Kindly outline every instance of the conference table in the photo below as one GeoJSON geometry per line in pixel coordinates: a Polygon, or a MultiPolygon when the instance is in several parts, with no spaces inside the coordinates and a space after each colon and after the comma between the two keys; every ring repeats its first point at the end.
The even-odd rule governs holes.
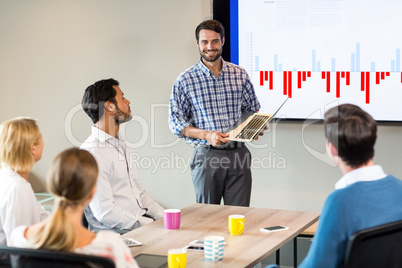
{"type": "Polygon", "coordinates": [[[194,240],[203,240],[205,236],[215,235],[224,236],[226,244],[224,250],[223,261],[215,262],[205,260],[203,251],[187,251],[187,267],[252,267],[259,263],[313,224],[318,220],[319,213],[273,209],[205,204],[193,204],[181,210],[181,222],[180,229],[174,230],[165,229],[163,225],[163,218],[122,235],[123,238],[133,238],[141,242],[142,246],[131,248],[131,252],[134,257],[141,253],[167,256],[168,249],[183,248],[194,240]],[[245,227],[242,235],[230,235],[228,228],[228,216],[233,214],[240,214],[245,216],[245,227]],[[267,233],[261,232],[260,228],[277,225],[289,226],[289,230],[267,233]]]}

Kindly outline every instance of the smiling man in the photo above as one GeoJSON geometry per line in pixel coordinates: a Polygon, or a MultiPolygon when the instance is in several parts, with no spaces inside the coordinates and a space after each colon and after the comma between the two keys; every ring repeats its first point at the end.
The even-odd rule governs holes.
{"type": "Polygon", "coordinates": [[[93,199],[85,211],[85,215],[88,221],[90,230],[105,229],[113,229],[119,232],[124,232],[139,227],[163,216],[163,208],[153,200],[139,180],[136,163],[132,156],[134,155],[132,149],[127,146],[124,134],[119,132],[120,124],[127,122],[132,119],[130,103],[125,97],[119,86],[119,82],[113,79],[99,81],[88,87],[85,91],[82,102],[83,109],[93,121],[92,132],[80,148],[87,150],[93,154],[97,161],[99,168],[99,174],[96,193],[93,199]]]}
{"type": "Polygon", "coordinates": [[[192,161],[190,165],[197,203],[220,204],[222,197],[225,205],[249,206],[251,193],[251,155],[244,143],[229,142],[227,132],[240,118],[244,112],[257,112],[260,106],[252,84],[245,70],[237,65],[224,61],[221,56],[223,46],[225,42],[225,30],[221,23],[215,20],[207,20],[198,25],[195,32],[197,46],[201,57],[198,63],[181,73],[174,84],[170,101],[169,114],[169,129],[180,138],[185,138],[186,142],[194,145],[194,152],[192,161]]]}

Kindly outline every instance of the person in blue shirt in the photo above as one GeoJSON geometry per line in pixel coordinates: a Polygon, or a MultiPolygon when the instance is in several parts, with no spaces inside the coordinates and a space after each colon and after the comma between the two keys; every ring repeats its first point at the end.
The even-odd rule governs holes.
{"type": "Polygon", "coordinates": [[[366,112],[359,107],[351,104],[342,104],[327,111],[325,115],[324,127],[328,155],[333,162],[337,164],[343,176],[336,184],[334,190],[327,199],[322,210],[317,230],[310,248],[308,254],[299,267],[303,268],[312,267],[343,267],[347,243],[350,236],[356,232],[365,229],[396,221],[402,220],[402,181],[391,175],[387,175],[379,165],[375,165],[373,161],[374,153],[374,146],[377,136],[377,125],[375,120],[366,112]]]}
{"type": "Polygon", "coordinates": [[[197,203],[220,204],[222,197],[225,205],[249,206],[251,191],[251,155],[244,143],[229,142],[227,132],[240,118],[243,113],[255,113],[261,108],[249,77],[244,69],[234,64],[224,61],[221,56],[223,46],[225,42],[225,30],[221,23],[215,20],[207,20],[198,25],[195,32],[197,44],[201,58],[198,63],[180,74],[174,84],[170,100],[169,115],[169,126],[171,131],[180,138],[184,137],[186,142],[194,145],[194,153],[190,165],[197,203]]]}

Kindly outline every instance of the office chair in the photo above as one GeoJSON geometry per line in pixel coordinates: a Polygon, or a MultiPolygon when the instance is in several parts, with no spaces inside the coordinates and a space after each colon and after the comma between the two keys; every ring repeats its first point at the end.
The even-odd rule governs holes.
{"type": "Polygon", "coordinates": [[[396,267],[402,267],[402,221],[398,221],[359,231],[352,235],[349,239],[346,251],[344,267],[349,268],[363,267],[367,268],[374,267],[385,267],[389,268],[396,267]]]}
{"type": "Polygon", "coordinates": [[[3,264],[4,262],[4,256],[8,256],[9,264],[8,266],[0,266],[1,267],[26,268],[48,267],[57,268],[65,268],[69,267],[78,268],[91,268],[95,267],[100,268],[114,268],[115,266],[114,262],[109,258],[91,255],[80,254],[65,252],[47,250],[19,248],[12,247],[0,246],[0,253],[3,257],[3,264]]]}
{"type": "Polygon", "coordinates": [[[89,226],[89,224],[85,215],[86,214],[83,214],[82,219],[82,224],[87,230],[89,226]]]}

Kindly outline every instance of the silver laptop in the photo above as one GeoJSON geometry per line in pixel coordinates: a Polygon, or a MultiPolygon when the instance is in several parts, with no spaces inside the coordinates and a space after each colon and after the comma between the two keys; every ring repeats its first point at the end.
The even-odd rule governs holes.
{"type": "Polygon", "coordinates": [[[229,132],[229,140],[233,141],[244,142],[250,142],[254,140],[268,123],[273,119],[278,112],[283,106],[289,98],[287,98],[276,111],[274,114],[255,113],[248,117],[245,121],[235,128],[229,132]]]}

